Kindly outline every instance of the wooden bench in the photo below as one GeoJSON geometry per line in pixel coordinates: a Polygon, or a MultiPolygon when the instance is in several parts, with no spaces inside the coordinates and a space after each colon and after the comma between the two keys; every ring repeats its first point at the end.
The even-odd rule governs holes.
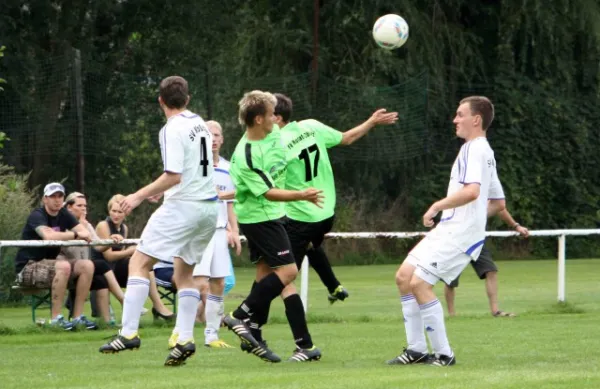
{"type": "Polygon", "coordinates": [[[32,322],[36,325],[36,310],[41,307],[45,307],[47,306],[50,310],[50,316],[52,316],[51,307],[51,289],[45,288],[38,288],[24,287],[17,285],[13,285],[11,288],[29,297],[29,301],[31,308],[32,322]]]}

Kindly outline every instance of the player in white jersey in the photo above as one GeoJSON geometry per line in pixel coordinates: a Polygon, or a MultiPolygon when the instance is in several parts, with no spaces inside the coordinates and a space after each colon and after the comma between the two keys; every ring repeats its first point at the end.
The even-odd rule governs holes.
{"type": "Polygon", "coordinates": [[[415,246],[397,272],[396,281],[400,294],[408,345],[399,356],[386,363],[395,364],[429,363],[438,366],[450,366],[457,362],[447,339],[443,309],[432,288],[440,279],[447,283],[455,279],[472,260],[477,260],[484,241],[488,210],[495,214],[505,208],[504,194],[497,174],[494,154],[486,138],[486,132],[494,118],[494,107],[488,98],[480,96],[472,96],[461,100],[454,119],[457,136],[465,140],[452,168],[447,197],[434,203],[423,216],[423,225],[433,228],[435,215],[443,211],[439,224],[415,246]],[[424,330],[428,335],[434,354],[429,355],[424,330]]]}
{"type": "MultiPolygon", "coordinates": [[[[235,280],[228,244],[235,248],[237,256],[241,254],[241,246],[237,219],[233,209],[233,201],[229,200],[219,201],[219,210],[216,225],[216,230],[204,254],[200,263],[195,266],[193,273],[195,285],[201,293],[202,299],[198,309],[198,321],[202,321],[200,317],[204,310],[206,325],[205,332],[205,346],[212,348],[231,348],[231,346],[219,339],[219,329],[224,311],[224,295],[235,285],[235,280]]],[[[229,174],[229,162],[220,156],[219,152],[223,142],[222,129],[220,124],[215,121],[205,122],[213,136],[212,148],[215,172],[213,178],[218,192],[234,191],[235,188],[229,174]]],[[[169,341],[169,348],[173,348],[179,330],[175,327],[169,341]]]]}
{"type": "Polygon", "coordinates": [[[111,341],[100,348],[100,352],[112,353],[139,348],[141,343],[138,331],[141,310],[149,292],[149,272],[156,261],[172,262],[174,266],[174,279],[178,287],[178,304],[176,326],[179,330],[177,345],[171,351],[165,362],[166,367],[180,365],[196,351],[192,333],[200,295],[194,284],[192,276],[194,266],[199,262],[215,230],[218,207],[216,202],[217,195],[213,179],[213,156],[207,149],[212,142],[212,135],[200,117],[186,109],[189,101],[188,84],[182,77],[172,76],[161,81],[159,103],[168,121],[158,134],[165,171],[160,177],[150,184],[125,198],[119,205],[127,215],[145,199],[156,201],[164,192],[164,202],[151,216],[142,234],[140,242],[130,260],[128,281],[125,296],[121,331],[111,341]]]}

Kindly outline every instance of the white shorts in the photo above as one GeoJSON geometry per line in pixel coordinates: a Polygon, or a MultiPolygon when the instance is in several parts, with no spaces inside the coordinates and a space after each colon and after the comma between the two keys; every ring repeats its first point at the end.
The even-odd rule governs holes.
{"type": "Polygon", "coordinates": [[[428,236],[426,236],[410,251],[406,260],[410,264],[416,267],[415,275],[434,286],[440,279],[449,284],[458,277],[473,258],[446,240],[428,236]]]}
{"type": "Polygon", "coordinates": [[[159,261],[172,263],[175,257],[181,257],[189,266],[199,263],[206,248],[215,231],[218,208],[217,201],[192,201],[168,200],[159,207],[151,216],[142,234],[137,250],[159,261]]]}
{"type": "Polygon", "coordinates": [[[229,276],[231,273],[231,259],[227,239],[227,230],[224,228],[217,228],[202,257],[201,262],[194,267],[193,276],[201,276],[215,278],[223,278],[229,276]]]}

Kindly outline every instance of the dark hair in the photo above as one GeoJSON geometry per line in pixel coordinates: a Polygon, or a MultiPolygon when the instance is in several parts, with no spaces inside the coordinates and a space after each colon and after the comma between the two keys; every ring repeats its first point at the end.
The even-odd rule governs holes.
{"type": "Polygon", "coordinates": [[[172,109],[178,109],[185,108],[187,104],[189,94],[188,91],[188,84],[185,79],[179,76],[171,76],[161,80],[159,91],[161,99],[166,106],[172,109]]]}
{"type": "Polygon", "coordinates": [[[461,100],[459,104],[469,103],[472,116],[473,115],[480,115],[482,119],[482,128],[485,132],[489,128],[494,118],[494,107],[491,101],[487,97],[483,96],[470,96],[461,100]]]}
{"type": "Polygon", "coordinates": [[[274,96],[276,97],[277,101],[274,112],[275,115],[281,115],[283,122],[288,123],[292,115],[293,111],[293,104],[291,99],[287,96],[283,94],[279,93],[275,93],[274,96]]]}

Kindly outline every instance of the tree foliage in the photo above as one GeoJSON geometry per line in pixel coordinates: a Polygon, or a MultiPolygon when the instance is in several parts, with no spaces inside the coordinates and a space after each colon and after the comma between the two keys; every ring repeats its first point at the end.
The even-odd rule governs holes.
{"type": "MultiPolygon", "coordinates": [[[[426,156],[409,160],[370,163],[345,160],[334,165],[340,195],[373,212],[343,212],[346,229],[419,229],[419,217],[429,204],[444,194],[448,173],[460,144],[454,137],[451,120],[459,99],[470,94],[486,94],[495,101],[497,116],[489,135],[508,197],[508,207],[521,222],[534,228],[594,227],[600,183],[597,123],[600,73],[600,5],[594,0],[467,1],[461,0],[403,1],[378,0],[320,1],[319,28],[318,77],[334,80],[337,85],[384,87],[403,83],[426,71],[423,91],[427,97],[427,127],[423,134],[431,145],[426,156]],[[372,24],[382,13],[399,13],[410,23],[410,38],[403,48],[390,52],[378,49],[369,36],[372,24]],[[390,219],[385,210],[393,209],[399,216],[390,219]]],[[[87,190],[95,202],[102,203],[97,216],[103,213],[105,200],[114,193],[131,191],[160,174],[156,134],[164,121],[156,103],[157,82],[166,75],[181,74],[190,80],[193,109],[226,125],[225,155],[231,151],[240,132],[235,120],[236,104],[243,91],[252,88],[284,91],[294,88],[295,99],[305,101],[308,112],[317,112],[324,105],[311,96],[313,53],[313,8],[293,0],[278,1],[200,0],[191,4],[174,2],[103,0],[77,3],[9,0],[1,11],[0,32],[11,55],[0,64],[1,75],[20,82],[6,85],[0,99],[12,107],[0,116],[0,126],[12,139],[10,148],[31,151],[11,160],[21,172],[32,170],[31,185],[43,184],[46,179],[67,177],[67,184],[73,186],[75,160],[62,158],[58,165],[56,155],[73,155],[73,145],[60,144],[55,155],[41,152],[43,140],[72,130],[71,73],[58,71],[72,67],[72,47],[82,51],[84,74],[84,115],[93,150],[86,157],[87,190]],[[15,116],[33,118],[36,125],[26,140],[16,140],[9,122],[15,116]]],[[[357,114],[368,118],[372,102],[365,99],[331,113],[330,124],[343,130],[356,121],[357,114]]]]}

